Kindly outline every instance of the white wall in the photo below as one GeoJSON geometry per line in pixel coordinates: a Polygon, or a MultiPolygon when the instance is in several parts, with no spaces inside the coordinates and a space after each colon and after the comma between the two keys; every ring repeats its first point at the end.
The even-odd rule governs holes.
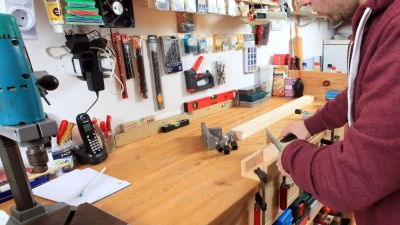
{"type": "MultiPolygon", "coordinates": [[[[183,72],[167,75],[163,73],[163,68],[161,68],[165,105],[165,110],[158,111],[154,101],[154,92],[152,76],[149,65],[147,47],[144,52],[146,73],[149,91],[149,98],[144,100],[139,96],[138,81],[127,80],[127,86],[129,98],[124,100],[110,93],[108,83],[110,79],[105,79],[106,89],[100,93],[100,98],[88,114],[92,117],[96,117],[100,120],[104,120],[107,113],[113,117],[113,127],[117,133],[119,124],[154,114],[157,120],[183,113],[183,102],[219,93],[252,85],[258,82],[258,78],[253,74],[243,74],[243,52],[232,50],[220,53],[207,53],[203,54],[205,58],[199,71],[212,70],[211,62],[218,57],[224,57],[227,63],[226,73],[227,79],[225,85],[217,86],[210,90],[202,91],[191,94],[186,93],[183,72]]],[[[48,98],[53,105],[49,106],[44,102],[45,112],[53,119],[59,122],[64,119],[74,122],[77,114],[85,112],[95,100],[95,93],[88,91],[86,83],[75,78],[64,74],[59,61],[48,56],[44,52],[45,47],[65,45],[65,38],[63,34],[55,34],[52,27],[48,22],[43,1],[35,1],[35,8],[39,38],[35,40],[24,40],[26,45],[34,70],[46,70],[59,79],[60,85],[58,89],[49,93],[48,98]]],[[[117,29],[121,33],[142,35],[146,38],[148,34],[165,35],[176,34],[176,13],[151,10],[145,5],[134,3],[134,8],[136,24],[136,28],[126,29],[117,29]]],[[[225,34],[250,33],[253,29],[244,23],[237,17],[213,15],[196,15],[196,28],[195,34],[225,34]]],[[[294,16],[283,22],[282,31],[271,31],[268,45],[258,48],[258,64],[271,64],[273,53],[289,53],[291,33],[289,28],[294,26],[296,19],[294,16]]],[[[299,29],[300,35],[303,39],[303,58],[318,56],[322,55],[322,40],[331,38],[332,31],[327,30],[327,24],[322,19],[318,19],[310,25],[299,29]]],[[[182,57],[184,70],[191,68],[198,56],[182,53],[182,57]]],[[[109,29],[101,29],[102,35],[109,33],[109,29]]],[[[91,29],[98,29],[98,27],[91,27],[91,29]]],[[[115,84],[110,86],[115,89],[115,84]]],[[[64,26],[66,30],[70,26],[64,26]]]]}

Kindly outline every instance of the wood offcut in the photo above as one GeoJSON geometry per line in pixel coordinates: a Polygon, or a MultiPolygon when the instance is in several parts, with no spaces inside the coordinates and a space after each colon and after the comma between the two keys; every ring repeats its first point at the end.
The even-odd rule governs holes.
{"type": "Polygon", "coordinates": [[[294,113],[295,109],[301,108],[313,102],[315,96],[307,95],[290,102],[283,105],[265,114],[251,120],[238,126],[231,129],[235,136],[238,140],[242,140],[263,129],[289,115],[294,113]]]}

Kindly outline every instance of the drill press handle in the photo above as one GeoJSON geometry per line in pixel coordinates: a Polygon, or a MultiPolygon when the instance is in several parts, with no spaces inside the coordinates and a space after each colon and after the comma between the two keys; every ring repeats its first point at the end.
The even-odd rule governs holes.
{"type": "Polygon", "coordinates": [[[36,71],[38,72],[34,72],[34,74],[38,84],[39,92],[40,96],[45,100],[48,105],[51,105],[46,96],[49,93],[46,91],[52,91],[58,88],[59,84],[59,83],[58,79],[54,76],[53,75],[49,75],[46,71],[36,71]]]}

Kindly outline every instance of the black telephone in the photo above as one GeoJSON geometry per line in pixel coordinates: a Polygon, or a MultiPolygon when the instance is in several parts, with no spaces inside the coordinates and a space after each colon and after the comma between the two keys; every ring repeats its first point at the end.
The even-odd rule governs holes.
{"type": "Polygon", "coordinates": [[[83,146],[74,151],[76,159],[82,164],[97,164],[104,161],[108,156],[107,152],[103,150],[100,146],[95,132],[94,127],[88,114],[82,113],[76,116],[77,125],[79,132],[83,142],[83,146]]]}

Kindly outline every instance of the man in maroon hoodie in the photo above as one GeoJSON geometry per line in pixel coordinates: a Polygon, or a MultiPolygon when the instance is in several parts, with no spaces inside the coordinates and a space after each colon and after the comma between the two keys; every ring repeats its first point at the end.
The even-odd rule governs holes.
{"type": "Polygon", "coordinates": [[[311,4],[314,11],[335,21],[352,18],[352,27],[354,39],[350,45],[351,53],[349,57],[349,83],[348,88],[338,95],[334,100],[327,102],[319,113],[303,121],[293,123],[282,130],[281,137],[292,132],[301,140],[295,140],[287,146],[279,157],[277,165],[283,175],[291,176],[298,186],[305,191],[310,193],[323,204],[342,212],[354,212],[357,225],[363,225],[400,224],[400,97],[400,65],[398,61],[400,57],[400,0],[300,0],[302,5],[311,4]],[[306,139],[315,134],[326,129],[342,127],[347,121],[350,127],[343,140],[328,146],[319,147],[308,143],[306,139]]]}

